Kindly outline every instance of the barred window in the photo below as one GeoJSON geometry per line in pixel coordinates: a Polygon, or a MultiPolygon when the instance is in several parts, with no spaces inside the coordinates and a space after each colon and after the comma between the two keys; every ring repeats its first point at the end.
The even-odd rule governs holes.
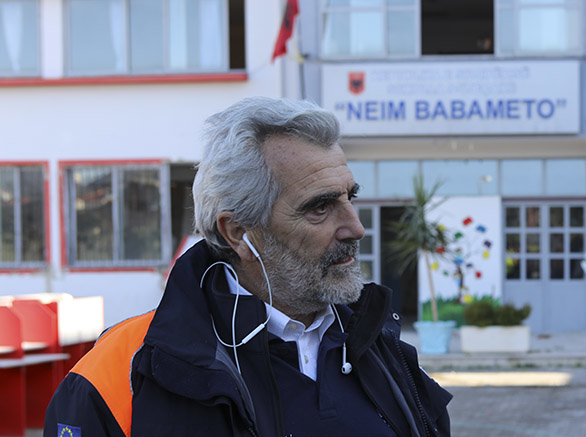
{"type": "Polygon", "coordinates": [[[42,267],[46,264],[46,255],[45,215],[44,168],[40,166],[0,166],[0,268],[5,269],[33,268],[42,267]]]}
{"type": "Polygon", "coordinates": [[[82,267],[129,267],[154,266],[163,264],[169,260],[169,239],[164,232],[168,227],[168,196],[162,188],[168,185],[168,172],[166,167],[146,165],[132,166],[123,165],[107,166],[93,165],[91,166],[77,166],[67,169],[68,189],[68,259],[70,265],[82,267]]]}

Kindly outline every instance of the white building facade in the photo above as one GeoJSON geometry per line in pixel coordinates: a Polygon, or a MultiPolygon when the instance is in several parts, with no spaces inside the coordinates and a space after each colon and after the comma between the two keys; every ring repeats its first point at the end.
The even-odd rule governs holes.
{"type": "Polygon", "coordinates": [[[75,296],[104,295],[106,325],[154,308],[162,295],[170,263],[183,238],[193,232],[191,188],[195,165],[202,155],[201,126],[206,117],[242,98],[253,95],[284,96],[289,88],[281,59],[271,64],[272,49],[281,23],[283,9],[281,2],[218,0],[0,0],[0,295],[49,292],[69,293],[75,296]]]}
{"type": "Polygon", "coordinates": [[[533,310],[528,322],[536,332],[586,330],[586,279],[584,274],[586,186],[586,146],[583,101],[586,6],[582,0],[449,0],[440,2],[428,0],[301,0],[301,50],[305,57],[304,72],[306,95],[336,113],[343,127],[342,145],[362,190],[356,204],[368,232],[361,247],[364,276],[395,288],[397,306],[406,314],[421,312],[417,294],[425,291],[427,280],[422,272],[396,276],[386,246],[393,237],[388,225],[400,216],[404,202],[412,198],[412,177],[422,175],[428,188],[440,181],[439,195],[450,197],[450,207],[438,218],[466,230],[473,227],[477,233],[478,255],[474,262],[458,259],[459,271],[436,264],[440,298],[456,290],[472,296],[488,296],[518,304],[531,303],[533,310]]]}
{"type": "Polygon", "coordinates": [[[298,44],[305,61],[298,66],[291,56],[270,61],[286,1],[233,0],[0,0],[0,295],[49,292],[104,296],[106,326],[156,306],[162,294],[169,266],[184,237],[192,232],[191,184],[202,149],[200,137],[204,118],[242,98],[254,95],[306,97],[333,111],[342,123],[342,145],[362,190],[356,205],[367,232],[360,249],[365,279],[384,283],[395,290],[396,307],[409,316],[420,313],[425,284],[416,273],[395,275],[386,245],[393,237],[388,224],[399,217],[412,194],[412,177],[422,174],[427,186],[442,182],[438,194],[450,197],[450,209],[440,219],[467,230],[481,231],[479,259],[468,263],[457,283],[452,269],[438,264],[440,296],[459,290],[471,295],[486,295],[534,307],[528,322],[536,332],[586,330],[586,280],[583,266],[586,232],[586,126],[583,113],[586,4],[580,0],[299,0],[298,44]]]}

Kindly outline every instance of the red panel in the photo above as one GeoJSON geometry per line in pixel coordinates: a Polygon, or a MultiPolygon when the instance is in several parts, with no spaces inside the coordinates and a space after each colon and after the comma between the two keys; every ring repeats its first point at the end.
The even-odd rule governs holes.
{"type": "Polygon", "coordinates": [[[28,366],[25,367],[26,379],[26,423],[28,428],[43,428],[46,410],[52,397],[63,377],[62,373],[62,362],[59,361],[45,363],[28,366]]]}
{"type": "Polygon", "coordinates": [[[57,316],[48,306],[36,300],[22,300],[18,299],[13,302],[13,310],[20,318],[22,325],[22,339],[26,342],[42,342],[47,344],[47,348],[42,350],[42,352],[56,353],[60,352],[58,340],[57,316]]]}
{"type": "Polygon", "coordinates": [[[20,319],[11,307],[6,307],[0,306],[0,346],[6,346],[14,349],[14,351],[0,355],[0,358],[21,358],[24,354],[21,346],[22,344],[22,329],[20,319]]]}
{"type": "Polygon", "coordinates": [[[24,436],[26,431],[25,401],[25,370],[22,366],[16,368],[0,369],[0,436],[24,436]]]}
{"type": "MultiPolygon", "coordinates": [[[[0,369],[0,436],[18,436],[25,435],[26,422],[25,421],[25,377],[24,368],[16,368],[0,369]]],[[[22,332],[21,327],[20,320],[11,307],[0,307],[0,345],[14,348],[14,352],[0,355],[0,359],[5,358],[22,358],[23,352],[21,345],[21,336],[22,332]]]]}
{"type": "MultiPolygon", "coordinates": [[[[26,421],[27,427],[42,428],[46,409],[52,396],[63,377],[63,363],[59,361],[26,366],[25,373],[26,399],[26,421]]],[[[58,333],[56,309],[56,303],[44,304],[37,300],[22,300],[18,299],[13,301],[13,310],[20,318],[22,325],[22,337],[24,342],[37,342],[46,343],[47,347],[38,351],[38,353],[60,353],[60,348],[58,341],[58,333]]]]}

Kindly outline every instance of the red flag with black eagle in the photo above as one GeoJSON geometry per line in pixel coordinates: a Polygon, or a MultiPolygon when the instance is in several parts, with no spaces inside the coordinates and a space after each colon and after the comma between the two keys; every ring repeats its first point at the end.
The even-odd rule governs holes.
{"type": "Polygon", "coordinates": [[[272,63],[278,57],[287,53],[287,49],[286,44],[288,39],[292,36],[294,21],[299,12],[297,0],[287,0],[285,12],[274,50],[272,58],[272,63]]]}

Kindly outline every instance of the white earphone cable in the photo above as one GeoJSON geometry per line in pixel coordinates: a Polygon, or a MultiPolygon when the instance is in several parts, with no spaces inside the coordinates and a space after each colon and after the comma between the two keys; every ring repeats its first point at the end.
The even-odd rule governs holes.
{"type": "Polygon", "coordinates": [[[236,365],[240,374],[241,372],[238,357],[237,348],[247,343],[266,327],[270,319],[273,307],[272,302],[272,292],[269,279],[263,262],[259,256],[256,257],[260,262],[267,285],[269,296],[269,308],[267,312],[267,317],[264,322],[259,325],[247,335],[236,345],[236,334],[235,330],[237,309],[238,305],[241,287],[239,281],[238,276],[233,267],[229,264],[223,261],[217,261],[210,265],[204,272],[200,281],[200,288],[203,289],[203,285],[204,279],[210,269],[219,264],[223,264],[232,273],[237,284],[237,289],[232,316],[231,322],[232,340],[232,344],[226,342],[222,340],[217,330],[214,319],[211,313],[210,314],[214,333],[219,342],[226,347],[232,348],[236,365]]]}

